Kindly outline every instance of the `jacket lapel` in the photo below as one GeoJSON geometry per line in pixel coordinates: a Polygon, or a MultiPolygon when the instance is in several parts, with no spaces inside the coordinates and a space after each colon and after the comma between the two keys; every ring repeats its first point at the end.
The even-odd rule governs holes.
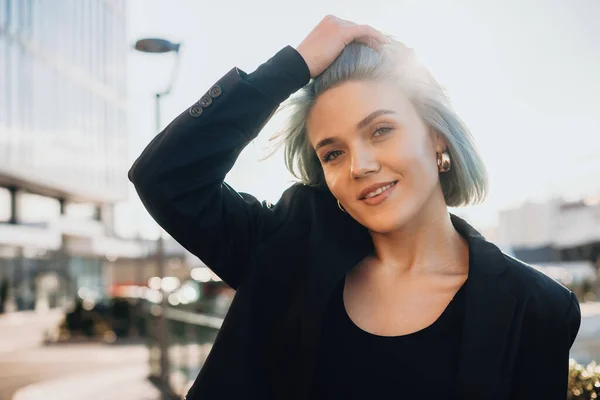
{"type": "Polygon", "coordinates": [[[457,381],[459,398],[472,399],[502,399],[508,396],[506,361],[507,344],[513,325],[513,316],[517,300],[509,294],[503,276],[508,266],[504,256],[496,246],[486,241],[479,233],[460,218],[452,216],[452,221],[455,227],[469,242],[469,276],[466,291],[466,299],[462,340],[457,381]]]}
{"type": "Polygon", "coordinates": [[[368,231],[348,215],[341,212],[338,208],[335,200],[330,193],[326,191],[318,206],[313,208],[316,215],[311,216],[313,221],[320,221],[317,228],[311,232],[309,249],[310,253],[308,269],[304,281],[300,283],[302,299],[302,333],[304,381],[304,398],[310,398],[310,391],[317,360],[319,342],[321,337],[322,319],[330,296],[336,284],[355,266],[372,251],[373,245],[368,231]]]}

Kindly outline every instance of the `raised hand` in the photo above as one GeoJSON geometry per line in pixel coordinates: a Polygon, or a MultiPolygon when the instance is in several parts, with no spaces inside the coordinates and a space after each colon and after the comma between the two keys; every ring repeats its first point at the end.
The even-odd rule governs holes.
{"type": "Polygon", "coordinates": [[[311,78],[319,75],[333,62],[342,51],[344,47],[353,41],[357,40],[377,49],[382,44],[388,43],[388,38],[382,33],[368,25],[361,25],[329,15],[320,22],[298,46],[296,49],[306,62],[310,71],[311,78]]]}

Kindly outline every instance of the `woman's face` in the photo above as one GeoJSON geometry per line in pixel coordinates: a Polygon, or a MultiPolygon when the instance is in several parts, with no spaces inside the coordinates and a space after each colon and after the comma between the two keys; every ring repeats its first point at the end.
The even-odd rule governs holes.
{"type": "Polygon", "coordinates": [[[308,119],[308,129],[309,139],[320,160],[329,189],[353,218],[371,231],[385,233],[398,229],[423,209],[437,195],[438,204],[444,204],[439,178],[436,153],[446,148],[440,136],[432,133],[420,118],[409,99],[391,83],[370,81],[351,81],[326,91],[318,97],[308,119]]]}

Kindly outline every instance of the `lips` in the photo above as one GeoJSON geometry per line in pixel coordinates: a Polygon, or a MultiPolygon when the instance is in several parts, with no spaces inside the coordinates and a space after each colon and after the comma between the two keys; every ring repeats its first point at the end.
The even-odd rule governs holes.
{"type": "Polygon", "coordinates": [[[365,200],[373,198],[380,195],[396,185],[397,181],[393,181],[391,182],[381,183],[369,186],[362,191],[359,196],[359,200],[365,200]]]}

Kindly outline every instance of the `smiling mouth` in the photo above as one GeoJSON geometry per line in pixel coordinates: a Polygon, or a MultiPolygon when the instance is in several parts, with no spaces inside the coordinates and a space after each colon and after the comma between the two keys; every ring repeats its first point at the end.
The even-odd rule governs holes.
{"type": "Polygon", "coordinates": [[[381,187],[369,193],[360,199],[363,200],[368,199],[376,197],[380,195],[391,188],[397,184],[397,181],[395,181],[391,183],[381,187]]]}

